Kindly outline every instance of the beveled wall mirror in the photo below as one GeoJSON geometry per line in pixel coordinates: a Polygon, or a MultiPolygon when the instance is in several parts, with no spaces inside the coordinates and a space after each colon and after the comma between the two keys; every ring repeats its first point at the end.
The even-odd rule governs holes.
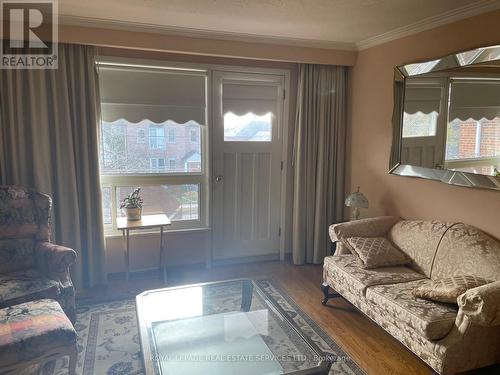
{"type": "Polygon", "coordinates": [[[399,175],[432,179],[455,185],[485,188],[500,190],[500,44],[458,53],[434,60],[395,67],[394,90],[393,136],[390,166],[390,173],[399,175]]]}

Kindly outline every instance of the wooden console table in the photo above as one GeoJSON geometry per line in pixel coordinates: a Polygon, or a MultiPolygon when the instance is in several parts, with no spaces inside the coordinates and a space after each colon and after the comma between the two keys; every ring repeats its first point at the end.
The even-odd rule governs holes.
{"type": "Polygon", "coordinates": [[[141,220],[133,221],[129,220],[125,217],[117,218],[117,229],[122,231],[122,235],[125,243],[126,278],[127,282],[129,280],[130,266],[130,230],[139,230],[159,228],[160,230],[160,270],[165,284],[167,279],[166,268],[166,261],[164,251],[163,240],[164,228],[169,225],[171,225],[171,222],[165,214],[160,214],[158,215],[143,215],[141,220]]]}

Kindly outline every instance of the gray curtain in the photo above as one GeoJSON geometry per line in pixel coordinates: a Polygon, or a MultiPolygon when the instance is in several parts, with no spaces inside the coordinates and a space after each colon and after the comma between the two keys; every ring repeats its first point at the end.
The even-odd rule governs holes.
{"type": "Polygon", "coordinates": [[[293,263],[298,264],[311,263],[320,264],[328,253],[330,242],[328,235],[328,226],[343,219],[345,163],[346,144],[347,102],[347,67],[301,64],[299,68],[294,153],[294,186],[292,243],[293,263]]]}
{"type": "Polygon", "coordinates": [[[52,222],[53,242],[73,248],[78,254],[77,266],[72,272],[76,287],[91,286],[106,282],[104,244],[98,158],[99,90],[95,64],[96,48],[89,46],[59,44],[58,70],[1,70],[0,78],[0,183],[5,184],[17,184],[31,187],[51,195],[53,200],[52,222]]]}

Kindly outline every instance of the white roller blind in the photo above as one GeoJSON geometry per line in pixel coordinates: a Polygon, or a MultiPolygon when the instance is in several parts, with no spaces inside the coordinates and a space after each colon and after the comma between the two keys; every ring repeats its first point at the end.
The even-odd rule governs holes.
{"type": "Polygon", "coordinates": [[[223,99],[222,103],[223,107],[223,114],[230,112],[239,115],[244,115],[251,112],[257,115],[263,115],[270,112],[276,114],[277,109],[278,91],[278,85],[261,85],[224,82],[222,95],[223,99]]]}
{"type": "Polygon", "coordinates": [[[181,124],[193,120],[202,125],[206,125],[206,72],[183,71],[115,66],[99,66],[99,72],[102,118],[106,121],[111,122],[122,118],[132,122],[137,122],[147,119],[157,123],[161,123],[170,120],[181,124]]]}
{"type": "Polygon", "coordinates": [[[442,94],[442,88],[441,86],[414,84],[416,85],[407,84],[405,91],[405,99],[404,112],[411,114],[419,112],[427,114],[434,112],[439,113],[442,94]]]}
{"type": "Polygon", "coordinates": [[[450,110],[450,122],[455,119],[466,120],[470,119],[479,120],[485,118],[490,120],[496,117],[500,117],[500,80],[470,79],[463,80],[453,79],[451,83],[450,110]]]}

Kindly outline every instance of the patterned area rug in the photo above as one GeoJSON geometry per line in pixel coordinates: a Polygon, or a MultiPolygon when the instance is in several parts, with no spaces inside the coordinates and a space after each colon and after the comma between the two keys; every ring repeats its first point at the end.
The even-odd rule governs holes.
{"type": "MultiPolygon", "coordinates": [[[[77,370],[77,374],[88,375],[136,375],[143,374],[139,339],[136,319],[135,300],[134,298],[119,301],[90,305],[79,306],[77,312],[77,322],[75,326],[79,336],[78,340],[79,358],[77,370]]],[[[269,298],[278,303],[294,321],[303,332],[307,335],[334,361],[331,368],[330,375],[337,374],[366,374],[346,354],[310,317],[306,315],[293,300],[271,280],[260,280],[256,281],[269,298]]],[[[67,360],[63,359],[44,367],[43,375],[67,375],[67,360]]]]}

